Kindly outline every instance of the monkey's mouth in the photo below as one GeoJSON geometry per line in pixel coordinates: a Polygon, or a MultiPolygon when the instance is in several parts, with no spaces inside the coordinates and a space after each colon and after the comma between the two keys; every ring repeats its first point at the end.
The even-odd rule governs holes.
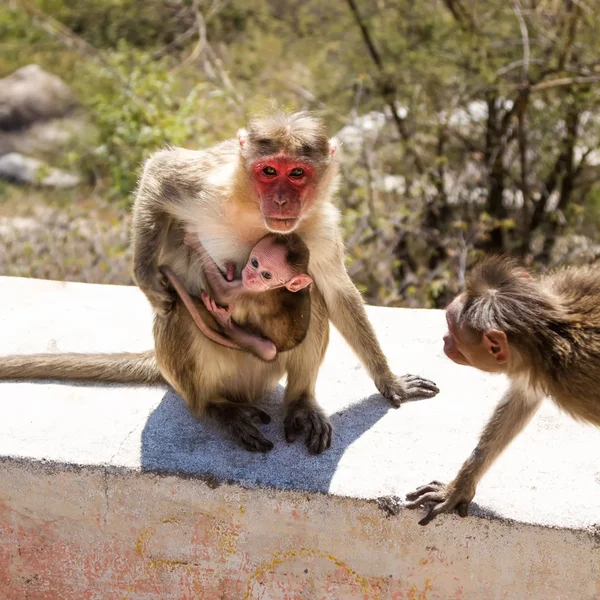
{"type": "Polygon", "coordinates": [[[283,218],[265,217],[265,223],[267,227],[270,231],[283,232],[291,232],[297,226],[299,219],[297,218],[283,218]]]}

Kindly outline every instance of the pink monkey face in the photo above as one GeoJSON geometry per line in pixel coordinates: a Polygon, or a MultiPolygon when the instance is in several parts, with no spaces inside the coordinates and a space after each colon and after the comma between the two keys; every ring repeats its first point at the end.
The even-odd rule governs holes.
{"type": "Polygon", "coordinates": [[[314,167],[302,161],[290,159],[283,155],[279,155],[266,159],[260,159],[251,166],[254,175],[255,189],[260,199],[260,209],[268,229],[274,232],[289,232],[295,229],[303,213],[313,204],[315,186],[314,167]]]}
{"type": "Polygon", "coordinates": [[[312,283],[312,279],[306,274],[293,274],[286,260],[286,248],[281,245],[276,245],[266,237],[255,245],[251,252],[250,257],[242,272],[242,280],[245,286],[249,291],[260,292],[275,288],[284,286],[294,293],[312,283]]]}

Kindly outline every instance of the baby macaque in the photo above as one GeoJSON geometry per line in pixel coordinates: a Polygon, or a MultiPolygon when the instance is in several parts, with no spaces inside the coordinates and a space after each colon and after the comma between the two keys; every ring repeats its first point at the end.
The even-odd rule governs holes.
{"type": "Polygon", "coordinates": [[[190,306],[191,299],[170,270],[165,272],[190,311],[198,327],[212,340],[227,346],[248,351],[266,361],[274,360],[279,352],[289,350],[303,341],[309,328],[311,307],[309,285],[313,282],[308,273],[309,250],[297,234],[281,235],[267,234],[252,249],[248,260],[241,273],[241,279],[233,279],[234,265],[227,265],[226,279],[195,235],[186,234],[183,241],[199,255],[204,272],[213,294],[201,293],[203,303],[224,334],[225,340],[210,328],[208,324],[197,311],[195,305],[190,306]],[[243,315],[244,327],[239,326],[234,320],[234,314],[243,315]]]}
{"type": "Polygon", "coordinates": [[[548,396],[562,409],[576,419],[600,426],[600,279],[600,267],[594,266],[564,268],[535,280],[509,259],[494,257],[486,259],[474,268],[468,279],[465,292],[456,297],[446,310],[448,332],[444,338],[444,353],[457,364],[471,366],[489,373],[505,373],[512,383],[485,428],[475,449],[449,485],[434,481],[407,495],[409,509],[428,503],[435,504],[419,524],[425,525],[439,514],[457,509],[460,516],[465,516],[480,479],[500,454],[531,419],[544,397],[548,396]]]}

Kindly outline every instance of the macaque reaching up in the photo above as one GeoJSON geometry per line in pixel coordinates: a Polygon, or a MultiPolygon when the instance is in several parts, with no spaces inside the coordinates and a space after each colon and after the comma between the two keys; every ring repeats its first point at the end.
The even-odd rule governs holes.
{"type": "Polygon", "coordinates": [[[507,259],[494,257],[486,259],[474,268],[467,281],[465,292],[456,297],[446,310],[448,332],[444,338],[444,353],[457,364],[471,366],[489,373],[505,373],[512,383],[482,433],[479,442],[452,482],[447,485],[434,481],[407,495],[409,509],[429,503],[435,504],[419,524],[426,525],[438,514],[456,509],[461,517],[466,515],[480,479],[495,460],[530,420],[545,396],[549,396],[558,406],[576,419],[600,426],[600,267],[595,266],[566,268],[536,279],[507,259]]]}
{"type": "MultiPolygon", "coordinates": [[[[310,321],[310,293],[307,288],[313,281],[307,274],[309,259],[308,248],[297,234],[280,235],[270,234],[262,238],[253,248],[239,279],[233,279],[233,265],[227,265],[227,280],[195,235],[186,234],[183,241],[199,255],[204,274],[212,290],[212,296],[203,291],[201,297],[207,309],[218,324],[228,340],[234,342],[240,349],[248,351],[266,361],[274,360],[278,352],[290,350],[302,342],[306,336],[310,321]],[[243,329],[232,319],[234,308],[239,315],[242,310],[247,320],[243,329]]],[[[190,311],[196,324],[204,334],[214,341],[221,342],[200,314],[190,297],[170,269],[165,272],[190,311]]]]}
{"type": "MultiPolygon", "coordinates": [[[[54,354],[0,357],[0,378],[80,379],[132,383],[167,382],[182,396],[193,414],[215,420],[238,444],[251,451],[268,451],[274,446],[257,428],[257,420],[266,424],[271,418],[253,404],[275,389],[282,377],[286,375],[284,433],[290,444],[303,434],[309,452],[319,454],[331,445],[331,424],[315,398],[317,376],[329,341],[329,319],[333,323],[359,357],[381,394],[397,408],[404,400],[434,397],[439,391],[435,383],[416,375],[397,376],[391,369],[366,314],[362,298],[346,272],[338,211],[331,201],[339,183],[335,141],[329,139],[323,121],[306,113],[276,112],[251,121],[236,137],[203,150],[171,148],[156,152],[145,163],[134,202],[132,240],[134,280],[154,308],[154,352],[111,355],[54,354]],[[304,342],[267,363],[249,353],[227,348],[204,336],[160,267],[171,268],[188,294],[199,297],[207,281],[193,251],[183,241],[185,231],[196,235],[220,269],[228,260],[241,270],[253,246],[268,233],[299,234],[310,250],[311,304],[310,324],[304,342]]],[[[243,329],[248,319],[234,311],[235,322],[243,329]]]]}

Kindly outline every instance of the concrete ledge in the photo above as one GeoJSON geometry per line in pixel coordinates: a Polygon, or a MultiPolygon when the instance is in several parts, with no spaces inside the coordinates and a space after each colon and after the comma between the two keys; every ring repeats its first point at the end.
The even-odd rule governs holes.
{"type": "MultiPolygon", "coordinates": [[[[438,397],[390,410],[335,329],[317,389],[320,402],[332,418],[335,430],[332,449],[319,457],[309,456],[302,444],[287,446],[282,435],[281,389],[264,402],[274,421],[265,429],[276,448],[266,456],[244,452],[189,415],[181,399],[169,389],[13,382],[0,383],[0,599],[126,598],[325,599],[555,599],[600,600],[600,434],[596,429],[575,423],[547,402],[526,430],[492,468],[480,486],[469,520],[443,515],[426,528],[417,526],[419,511],[406,511],[394,498],[431,479],[450,480],[470,450],[507,381],[453,365],[440,351],[444,320],[442,312],[373,308],[368,311],[395,371],[419,373],[436,380],[442,390],[438,397]]],[[[151,348],[151,310],[136,288],[0,278],[0,353],[47,351],[133,351],[151,348]]]]}

